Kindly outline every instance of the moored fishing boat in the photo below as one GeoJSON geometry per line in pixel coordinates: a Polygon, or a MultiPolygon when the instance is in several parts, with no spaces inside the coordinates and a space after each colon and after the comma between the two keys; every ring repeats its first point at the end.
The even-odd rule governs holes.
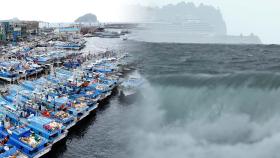
{"type": "Polygon", "coordinates": [[[5,138],[7,139],[7,143],[8,143],[16,147],[22,153],[27,156],[31,158],[36,157],[40,157],[44,155],[50,151],[51,147],[51,145],[48,140],[39,135],[34,133],[31,129],[27,127],[27,125],[20,121],[20,118],[18,118],[12,113],[7,109],[3,108],[5,107],[0,107],[1,111],[0,116],[1,116],[0,133],[0,137],[5,138]]]}
{"type": "Polygon", "coordinates": [[[10,119],[14,120],[15,122],[17,121],[25,124],[37,134],[42,136],[47,139],[52,143],[55,143],[64,138],[68,132],[63,124],[58,122],[53,119],[48,118],[41,116],[35,115],[31,110],[27,108],[25,104],[21,105],[17,103],[15,104],[14,105],[14,101],[10,101],[3,99],[5,98],[0,98],[0,102],[2,107],[3,107],[8,111],[9,111],[8,115],[10,119]]]}
{"type": "MultiPolygon", "coordinates": [[[[74,116],[77,120],[81,120],[82,119],[88,115],[88,105],[82,102],[77,102],[69,99],[68,96],[68,95],[61,96],[61,94],[57,92],[59,91],[54,89],[49,89],[48,92],[48,94],[46,94],[46,97],[42,99],[43,104],[48,107],[55,110],[62,110],[67,111],[70,115],[74,116]]],[[[30,85],[24,85],[30,89],[34,89],[34,87],[32,88],[33,87],[29,84],[30,85]]]]}
{"type": "Polygon", "coordinates": [[[55,48],[62,49],[71,49],[78,50],[82,49],[85,45],[82,43],[68,42],[63,42],[59,41],[61,42],[56,42],[54,45],[55,48]]]}
{"type": "Polygon", "coordinates": [[[17,67],[19,63],[17,62],[9,62],[3,61],[1,62],[0,63],[0,79],[4,80],[5,81],[11,82],[16,80],[20,78],[19,73],[16,69],[16,67],[17,67]]]}
{"type": "Polygon", "coordinates": [[[0,136],[0,157],[3,158],[11,158],[15,157],[18,158],[16,157],[21,158],[27,158],[27,156],[26,156],[20,152],[18,148],[8,143],[7,144],[5,138],[1,138],[0,136]]]}
{"type": "Polygon", "coordinates": [[[55,109],[52,107],[46,106],[46,105],[44,106],[42,102],[39,101],[35,104],[37,105],[31,105],[35,103],[29,102],[27,104],[27,106],[26,106],[29,111],[34,111],[31,113],[41,116],[52,119],[59,123],[62,123],[65,127],[67,130],[74,126],[75,124],[75,117],[66,112],[62,109],[55,109]]]}
{"type": "MultiPolygon", "coordinates": [[[[74,116],[71,115],[64,111],[64,109],[55,108],[52,106],[51,106],[44,104],[44,100],[45,98],[42,93],[36,90],[37,91],[33,91],[29,90],[23,88],[25,87],[16,86],[13,86],[14,90],[10,90],[10,92],[14,92],[15,95],[18,95],[18,98],[20,98],[20,101],[23,101],[24,106],[24,110],[30,114],[42,116],[53,119],[58,122],[63,124],[66,128],[67,129],[69,129],[75,125],[75,120],[74,116]],[[15,94],[16,91],[19,94],[15,94]]],[[[15,99],[17,96],[14,96],[15,99]]]]}
{"type": "Polygon", "coordinates": [[[63,125],[63,124],[57,122],[52,119],[40,116],[32,116],[34,117],[29,117],[27,121],[28,123],[28,127],[32,129],[35,133],[40,135],[49,140],[53,144],[65,138],[68,132],[63,125]]]}
{"type": "MultiPolygon", "coordinates": [[[[86,62],[89,59],[88,56],[80,56],[81,54],[73,52],[84,44],[83,41],[74,41],[66,39],[53,39],[64,41],[61,46],[56,44],[52,45],[49,41],[43,42],[46,48],[38,49],[32,47],[15,52],[16,62],[20,61],[17,67],[15,67],[15,71],[21,78],[18,85],[9,86],[7,93],[3,93],[0,98],[1,106],[5,112],[5,116],[9,121],[12,126],[7,129],[5,128],[2,130],[8,134],[12,145],[14,144],[18,151],[24,153],[30,157],[37,157],[42,155],[50,148],[47,144],[52,145],[64,138],[67,134],[68,130],[81,120],[89,116],[90,112],[96,111],[99,105],[103,105],[101,101],[111,95],[113,90],[119,85],[118,69],[117,58],[114,54],[109,52],[91,55],[93,60],[86,62]],[[28,76],[40,73],[43,68],[45,74],[39,75],[40,79],[35,79],[35,75],[29,78],[22,78],[28,76]],[[73,49],[72,52],[61,49],[73,49]],[[58,52],[56,48],[61,48],[58,52]],[[41,77],[43,75],[46,77],[41,77]]],[[[14,72],[9,70],[9,67],[6,68],[10,72],[14,72]]]]}

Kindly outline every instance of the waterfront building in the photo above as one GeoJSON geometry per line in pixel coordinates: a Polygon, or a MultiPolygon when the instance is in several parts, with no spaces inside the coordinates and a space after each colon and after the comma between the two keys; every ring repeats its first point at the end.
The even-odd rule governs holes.
{"type": "Polygon", "coordinates": [[[10,20],[6,21],[1,21],[0,24],[0,40],[3,41],[12,41],[16,42],[16,41],[25,39],[27,36],[32,35],[37,35],[39,31],[39,22],[35,21],[15,21],[10,20]]]}
{"type": "Polygon", "coordinates": [[[4,41],[5,40],[5,36],[3,35],[5,35],[5,31],[3,26],[1,24],[0,26],[0,41],[4,41]]]}
{"type": "Polygon", "coordinates": [[[55,29],[55,33],[62,34],[79,34],[81,29],[77,27],[58,27],[60,28],[55,29]]]}
{"type": "Polygon", "coordinates": [[[0,40],[2,41],[6,41],[8,40],[10,36],[9,35],[12,31],[12,27],[10,22],[6,21],[2,21],[4,22],[0,22],[0,37],[1,35],[0,40]]]}

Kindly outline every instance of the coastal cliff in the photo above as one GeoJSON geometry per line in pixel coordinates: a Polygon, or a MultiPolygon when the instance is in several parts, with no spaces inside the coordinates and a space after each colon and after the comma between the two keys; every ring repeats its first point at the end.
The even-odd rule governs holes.
{"type": "MultiPolygon", "coordinates": [[[[146,29],[151,31],[144,31],[140,32],[142,40],[145,36],[146,32],[148,37],[152,33],[154,39],[158,35],[161,42],[166,41],[170,41],[167,39],[173,39],[169,42],[173,42],[202,43],[212,43],[249,44],[260,44],[261,42],[258,36],[254,35],[244,36],[240,36],[228,35],[226,23],[220,10],[212,6],[208,5],[201,4],[197,6],[193,3],[187,3],[183,2],[176,4],[171,4],[160,7],[146,7],[138,5],[132,6],[129,8],[131,17],[129,21],[137,22],[145,25],[146,29]],[[163,36],[167,38],[163,40],[163,36]]],[[[147,39],[150,40],[150,37],[147,39]]]]}
{"type": "Polygon", "coordinates": [[[132,6],[130,9],[131,17],[133,21],[144,23],[166,23],[180,25],[185,25],[192,33],[192,31],[200,33],[201,32],[212,33],[221,35],[225,35],[227,33],[226,26],[225,22],[220,11],[212,6],[204,5],[195,6],[193,3],[188,3],[182,2],[175,5],[171,4],[161,7],[146,7],[138,5],[132,6]]]}

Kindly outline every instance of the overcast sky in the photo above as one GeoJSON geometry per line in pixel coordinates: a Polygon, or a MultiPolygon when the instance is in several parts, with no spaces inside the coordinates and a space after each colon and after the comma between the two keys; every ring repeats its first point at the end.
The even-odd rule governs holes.
{"type": "MultiPolygon", "coordinates": [[[[73,22],[77,17],[90,12],[96,14],[101,22],[113,21],[124,21],[125,8],[122,6],[133,4],[139,4],[153,6],[159,6],[170,3],[177,3],[183,0],[1,0],[0,19],[9,19],[15,17],[26,20],[40,20],[52,22],[73,22]]],[[[197,4],[202,3],[212,5],[220,9],[227,24],[228,34],[239,35],[240,33],[247,34],[253,33],[259,36],[264,43],[276,43],[280,44],[280,22],[279,18],[280,12],[280,0],[193,0],[191,1],[197,4]]]]}

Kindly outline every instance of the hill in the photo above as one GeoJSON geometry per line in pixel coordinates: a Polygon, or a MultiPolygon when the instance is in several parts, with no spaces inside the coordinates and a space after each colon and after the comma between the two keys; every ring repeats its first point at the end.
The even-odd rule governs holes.
{"type": "Polygon", "coordinates": [[[89,13],[87,14],[86,14],[80,17],[75,20],[76,23],[95,23],[99,20],[97,20],[97,16],[93,14],[89,13]]]}

